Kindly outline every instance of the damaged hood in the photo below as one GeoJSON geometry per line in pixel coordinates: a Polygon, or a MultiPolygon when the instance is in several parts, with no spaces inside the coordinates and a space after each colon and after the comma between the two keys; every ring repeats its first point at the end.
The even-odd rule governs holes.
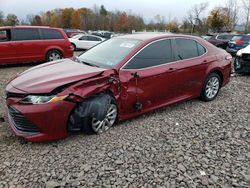
{"type": "Polygon", "coordinates": [[[106,69],[99,68],[86,65],[75,62],[69,59],[63,59],[65,60],[60,60],[40,65],[27,70],[19,75],[15,79],[11,81],[7,87],[7,90],[11,90],[17,89],[27,93],[49,93],[58,87],[63,85],[81,80],[88,79],[102,74],[106,69]]]}
{"type": "Polygon", "coordinates": [[[248,46],[242,49],[237,52],[237,56],[242,56],[242,54],[250,54],[250,45],[248,45],[248,46]]]}

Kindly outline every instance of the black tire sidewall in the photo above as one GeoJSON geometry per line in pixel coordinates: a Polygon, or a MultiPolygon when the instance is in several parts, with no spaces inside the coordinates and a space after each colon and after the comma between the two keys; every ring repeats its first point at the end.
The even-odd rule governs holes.
{"type": "MultiPolygon", "coordinates": [[[[90,117],[86,117],[83,122],[83,124],[82,129],[81,129],[83,133],[88,134],[97,134],[93,129],[91,124],[92,122],[92,118],[90,117]]],[[[117,110],[117,115],[116,120],[112,126],[112,127],[116,124],[118,120],[118,116],[119,112],[118,107],[116,103],[116,101],[111,95],[111,100],[110,104],[114,104],[116,106],[117,110]]]]}
{"type": "Polygon", "coordinates": [[[208,102],[214,100],[217,96],[219,92],[221,85],[221,77],[216,73],[211,73],[207,78],[203,86],[201,94],[201,99],[206,102],[208,102]],[[220,83],[219,89],[216,95],[212,98],[208,98],[206,95],[206,88],[207,84],[211,78],[212,78],[215,77],[219,80],[219,85],[220,83]]]}

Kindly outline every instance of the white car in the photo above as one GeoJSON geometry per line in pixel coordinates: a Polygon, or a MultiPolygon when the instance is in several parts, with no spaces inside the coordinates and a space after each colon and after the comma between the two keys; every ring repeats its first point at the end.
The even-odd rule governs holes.
{"type": "Polygon", "coordinates": [[[238,51],[235,58],[234,64],[234,68],[235,72],[241,74],[246,73],[250,73],[250,45],[248,45],[248,46],[238,51]]]}
{"type": "Polygon", "coordinates": [[[81,49],[88,49],[96,45],[105,40],[107,39],[105,39],[97,36],[91,35],[86,35],[78,34],[80,35],[76,35],[71,38],[69,38],[69,40],[71,43],[74,49],[74,50],[81,49]]]}

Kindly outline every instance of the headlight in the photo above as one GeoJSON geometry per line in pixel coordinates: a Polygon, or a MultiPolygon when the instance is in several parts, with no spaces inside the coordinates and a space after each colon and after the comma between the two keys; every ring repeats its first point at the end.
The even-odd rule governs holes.
{"type": "Polygon", "coordinates": [[[58,96],[54,95],[48,96],[41,96],[33,95],[29,95],[25,97],[19,102],[27,104],[39,104],[54,103],[65,99],[68,96],[58,96]]]}

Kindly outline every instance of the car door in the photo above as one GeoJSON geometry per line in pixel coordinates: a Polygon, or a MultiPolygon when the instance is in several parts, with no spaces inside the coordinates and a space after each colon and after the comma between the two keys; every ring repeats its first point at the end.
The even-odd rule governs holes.
{"type": "Polygon", "coordinates": [[[83,36],[79,38],[76,43],[76,47],[82,49],[88,49],[89,47],[87,46],[89,46],[88,42],[89,44],[88,37],[87,36],[83,36]]]}
{"type": "Polygon", "coordinates": [[[88,36],[88,38],[89,44],[88,42],[89,46],[88,47],[90,48],[96,45],[102,41],[101,38],[94,36],[88,36]]]}
{"type": "Polygon", "coordinates": [[[161,39],[150,44],[145,47],[139,52],[130,60],[122,67],[119,73],[121,82],[123,87],[122,92],[123,109],[125,113],[132,113],[137,110],[138,105],[142,107],[141,111],[146,111],[153,108],[158,107],[171,102],[172,98],[171,98],[173,90],[176,84],[176,76],[179,76],[173,73],[176,71],[172,68],[173,58],[172,47],[172,43],[170,39],[161,39]],[[125,104],[134,104],[132,105],[127,105],[125,104]]]}
{"type": "Polygon", "coordinates": [[[43,46],[43,42],[41,39],[40,34],[38,28],[16,28],[14,29],[13,30],[13,39],[16,43],[16,46],[18,50],[17,52],[18,60],[19,62],[23,62],[38,61],[44,56],[43,46]]]}
{"type": "Polygon", "coordinates": [[[177,101],[183,99],[193,97],[199,95],[202,87],[207,68],[210,62],[216,60],[216,56],[208,58],[205,54],[207,50],[198,42],[192,39],[186,38],[175,38],[173,42],[175,49],[175,63],[171,66],[175,71],[174,73],[177,84],[174,86],[173,91],[175,91],[173,98],[177,101]]]}
{"type": "Polygon", "coordinates": [[[13,40],[12,42],[11,34],[11,30],[9,29],[1,29],[0,32],[0,64],[7,64],[16,63],[17,61],[17,51],[16,44],[13,40]]]}

